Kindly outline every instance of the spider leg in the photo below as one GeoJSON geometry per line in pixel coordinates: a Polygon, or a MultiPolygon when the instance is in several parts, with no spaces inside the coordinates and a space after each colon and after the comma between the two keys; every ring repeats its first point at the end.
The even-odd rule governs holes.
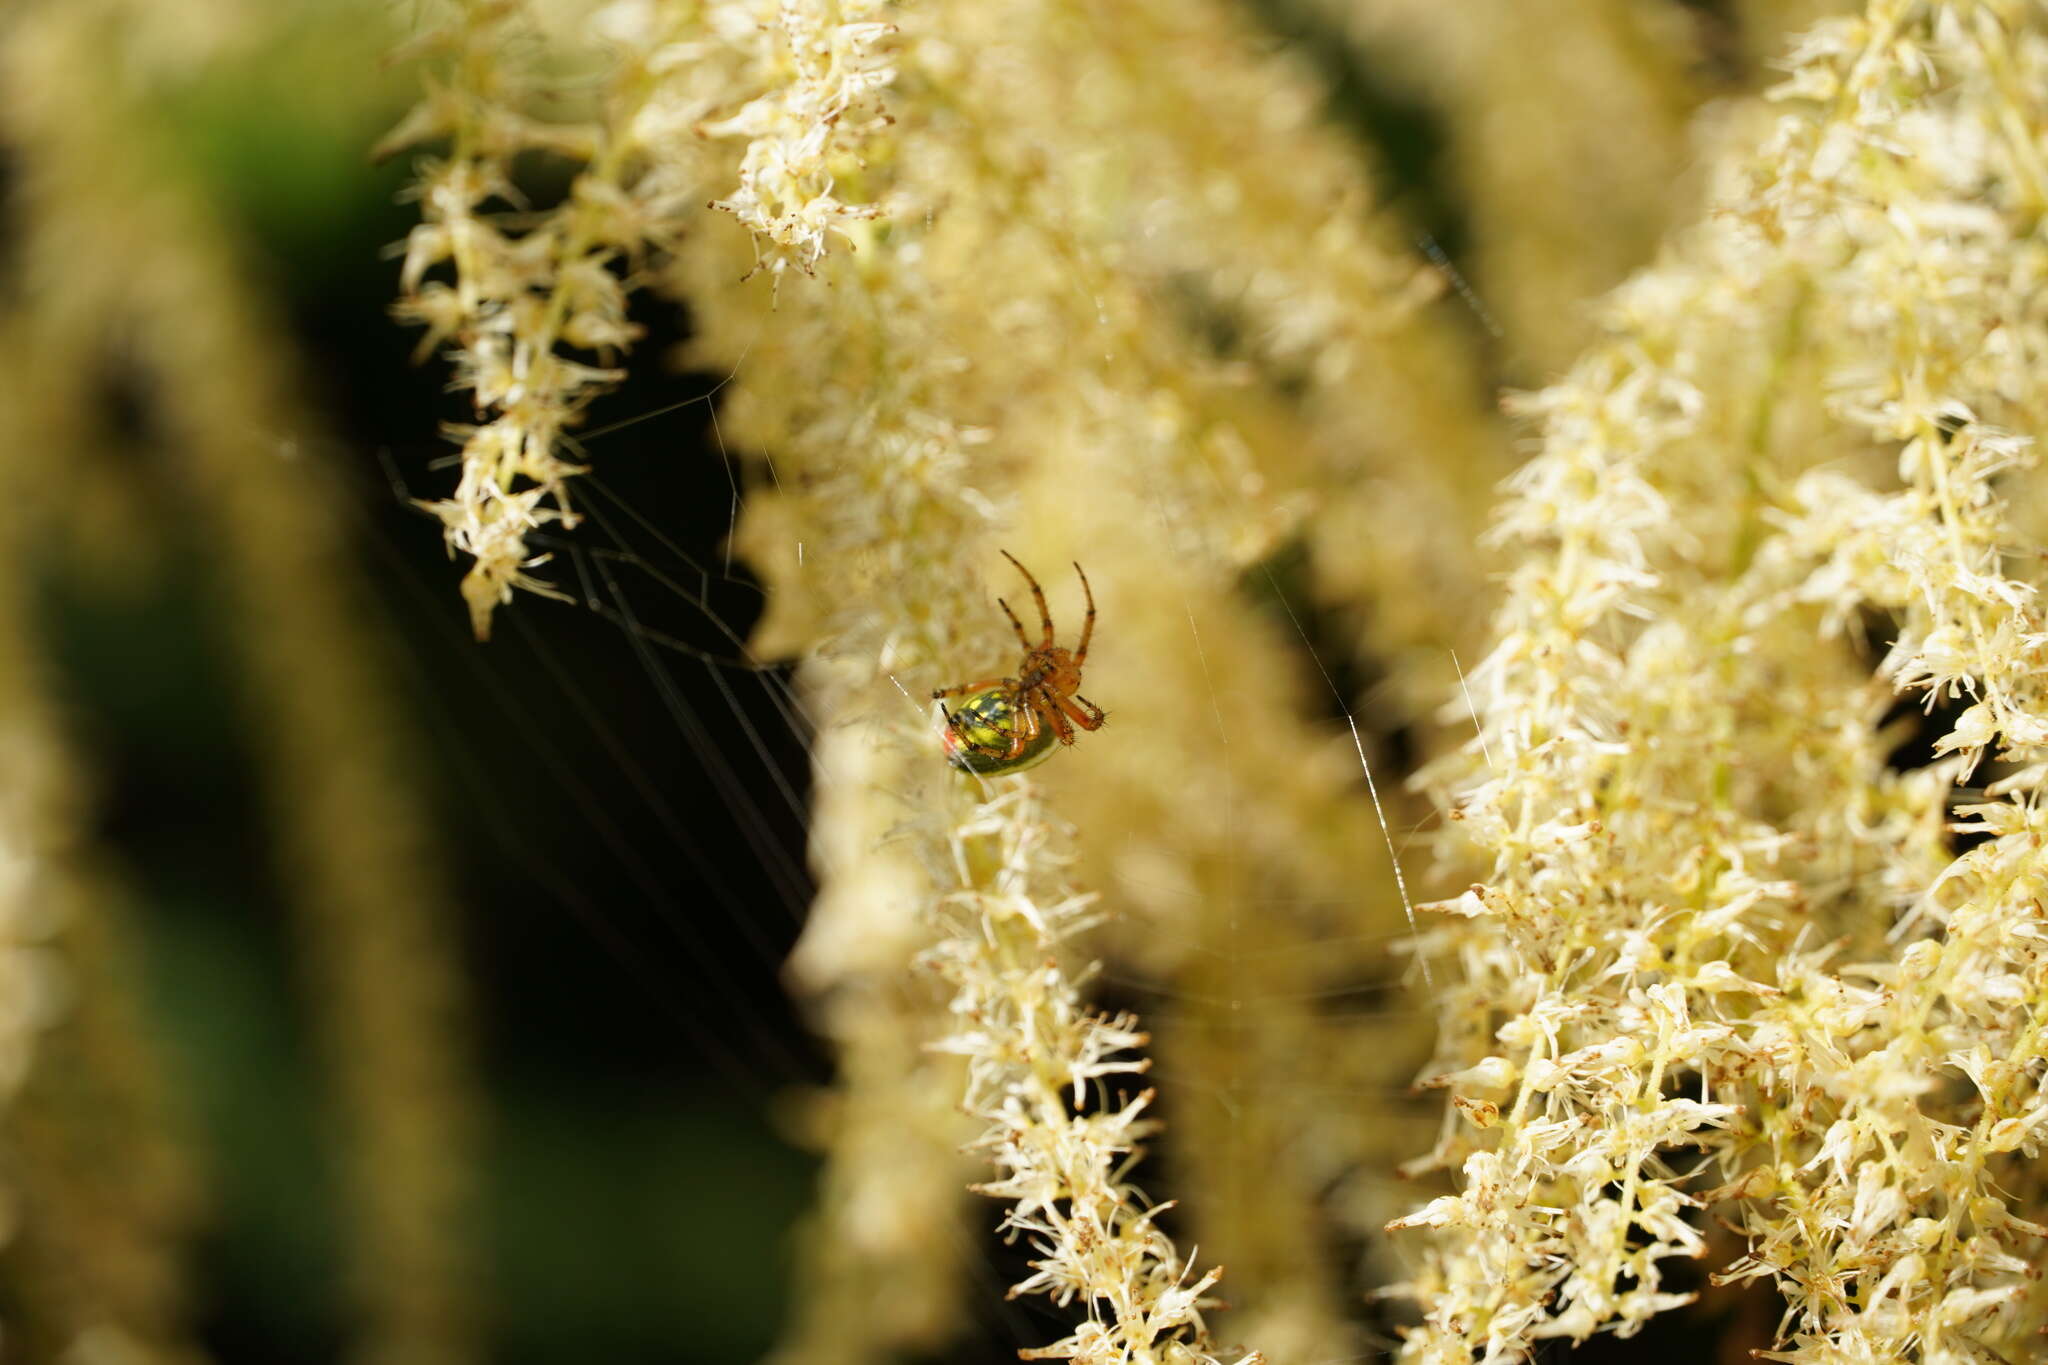
{"type": "Polygon", "coordinates": [[[1086,604],[1086,615],[1078,646],[1074,655],[1074,664],[1077,669],[1085,663],[1096,617],[1096,610],[1091,588],[1085,574],[1078,562],[1072,563],[1082,582],[1086,604]]]}
{"type": "Polygon", "coordinates": [[[1040,689],[1030,695],[1030,707],[1035,713],[1042,708],[1045,718],[1049,720],[1061,744],[1070,746],[1075,743],[1074,730],[1062,708],[1048,690],[1040,689]]]}
{"type": "Polygon", "coordinates": [[[1017,686],[1017,680],[1013,678],[992,678],[932,691],[930,695],[933,700],[957,696],[961,696],[1002,687],[1015,691],[1017,686]]]}
{"type": "Polygon", "coordinates": [[[1032,646],[1020,621],[1004,600],[999,597],[997,601],[1000,607],[1012,626],[1020,643],[1028,653],[1032,651],[1032,646]]]}
{"type": "Polygon", "coordinates": [[[1107,715],[1102,709],[1078,694],[1059,698],[1059,709],[1075,723],[1089,731],[1097,730],[1103,725],[1107,715]]]}
{"type": "Polygon", "coordinates": [[[1019,705],[1015,713],[1015,722],[1018,728],[1012,735],[1010,747],[1004,756],[1005,760],[1019,758],[1042,731],[1035,706],[1019,705]]]}
{"type": "Polygon", "coordinates": [[[1023,565],[1006,550],[1000,551],[1019,571],[1027,581],[1038,609],[1043,627],[1044,635],[1040,648],[1050,647],[1054,640],[1054,628],[1043,592],[1037,581],[1023,565]]]}

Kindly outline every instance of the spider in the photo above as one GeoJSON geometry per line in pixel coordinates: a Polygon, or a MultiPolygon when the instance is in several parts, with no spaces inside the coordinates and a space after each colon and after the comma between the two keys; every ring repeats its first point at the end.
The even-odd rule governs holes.
{"type": "Polygon", "coordinates": [[[949,761],[962,769],[989,776],[1020,772],[1050,757],[1054,738],[1063,746],[1075,743],[1074,726],[1093,732],[1103,725],[1106,713],[1077,693],[1097,612],[1085,573],[1076,562],[1088,607],[1078,647],[1072,651],[1054,644],[1054,627],[1038,580],[1012,555],[1002,551],[1028,583],[1043,625],[1043,637],[1035,647],[1015,613],[999,597],[998,602],[1025,651],[1015,677],[988,679],[933,691],[932,698],[965,697],[956,711],[940,707],[946,722],[943,740],[949,761]]]}

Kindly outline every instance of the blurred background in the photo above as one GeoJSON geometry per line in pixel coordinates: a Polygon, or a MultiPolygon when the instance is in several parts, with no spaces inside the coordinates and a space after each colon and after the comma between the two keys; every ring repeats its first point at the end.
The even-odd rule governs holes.
{"type": "MultiPolygon", "coordinates": [[[[778,1318],[788,1229],[809,1195],[810,1166],[771,1121],[777,1093],[829,1075],[775,979],[804,905],[805,738],[782,721],[761,678],[653,648],[588,609],[532,599],[483,647],[473,640],[437,522],[409,505],[453,482],[439,425],[468,415],[441,362],[411,363],[416,338],[388,318],[396,267],[388,250],[413,224],[406,159],[373,166],[366,151],[417,97],[416,72],[384,62],[405,18],[382,4],[320,4],[245,15],[211,35],[156,34],[162,68],[130,72],[153,169],[182,184],[221,235],[240,283],[269,315],[251,349],[287,346],[310,443],[280,454],[317,467],[300,487],[344,629],[369,651],[360,705],[402,736],[388,757],[453,921],[447,965],[460,982],[459,1116],[478,1160],[470,1195],[434,1212],[472,1263],[479,1334],[503,1361],[740,1361],[766,1348],[778,1318]],[[722,763],[745,776],[737,797],[711,775],[722,763]]],[[[24,1178],[25,1226],[0,1262],[13,1359],[55,1358],[76,1322],[140,1302],[162,1317],[168,1347],[182,1299],[192,1343],[220,1362],[335,1360],[352,1343],[350,1095],[335,1074],[318,957],[333,950],[294,908],[303,872],[282,849],[299,795],[268,779],[280,756],[240,634],[252,628],[236,580],[258,570],[228,546],[224,507],[182,461],[119,323],[80,344],[93,372],[77,377],[85,438],[8,461],[46,481],[13,538],[27,628],[75,766],[78,860],[129,960],[130,1026],[114,1044],[143,1083],[99,1080],[112,1094],[21,1098],[81,1122],[24,1178]],[[96,1217],[41,1237],[37,1193],[74,1180],[96,1217]],[[155,1245],[74,1246],[136,1215],[122,1200],[148,1206],[155,1245]]],[[[742,565],[724,569],[733,493],[701,403],[647,417],[712,386],[661,363],[679,332],[674,310],[649,302],[646,362],[593,420],[646,419],[593,443],[606,491],[662,525],[617,547],[633,557],[611,568],[645,626],[733,657],[760,608],[742,565]],[[652,575],[690,580],[688,598],[652,575]]],[[[1,227],[18,308],[34,288],[19,220],[1,227]]],[[[0,187],[18,192],[27,168],[0,158],[0,187]]],[[[289,789],[321,784],[318,768],[289,774],[289,789]]],[[[530,192],[560,193],[540,166],[530,192]]],[[[12,420],[40,412],[14,392],[12,420]]],[[[84,255],[54,269],[100,270],[84,255]]]]}
{"type": "MultiPolygon", "coordinates": [[[[548,576],[593,604],[520,598],[487,646],[474,643],[437,522],[410,505],[453,483],[442,425],[471,417],[440,360],[412,363],[417,334],[392,323],[397,244],[414,223],[408,158],[373,165],[366,151],[418,97],[418,72],[385,57],[414,24],[410,7],[312,0],[109,16],[104,61],[71,63],[29,4],[0,28],[10,69],[0,167],[5,459],[21,480],[3,532],[11,794],[64,870],[64,916],[9,911],[18,945],[75,936],[63,954],[17,953],[34,1000],[11,1118],[0,1310],[16,1359],[286,1361],[443,1358],[361,1340],[364,1302],[509,1364],[746,1361],[774,1340],[814,1166],[790,1131],[788,1096],[832,1077],[776,978],[806,905],[807,738],[779,704],[782,676],[734,666],[762,601],[725,546],[746,477],[712,425],[718,379],[667,365],[688,321],[644,293],[632,377],[591,412],[589,513],[548,576]],[[149,321],[181,307],[176,278],[121,312],[131,265],[181,239],[241,300],[180,343],[149,321]],[[388,856],[428,872],[432,905],[397,906],[381,928],[352,921],[335,889],[388,856]],[[221,470],[253,449],[292,474],[253,493],[227,490],[221,470]],[[352,720],[328,733],[296,708],[326,693],[352,720]],[[423,1273],[454,1258],[455,1302],[423,1273]],[[454,1173],[434,1167],[438,1150],[473,1152],[454,1173]]],[[[1329,114],[1359,140],[1423,250],[1473,275],[1473,169],[1396,45],[1376,63],[1317,6],[1257,8],[1273,42],[1304,45],[1329,79],[1329,114]]],[[[1674,128],[1711,97],[1753,88],[1784,16],[1723,0],[1636,7],[1689,52],[1666,99],[1674,128]]],[[[1559,287],[1585,297],[1648,252],[1687,161],[1682,146],[1614,250],[1559,287]]],[[[1570,354],[1496,331],[1483,282],[1466,318],[1502,384],[1537,382],[1570,354]]],[[[987,1340],[947,1359],[1012,1359],[1018,1337],[991,1306],[987,1340]]],[[[520,190],[543,206],[563,192],[561,169],[535,163],[520,190]]]]}

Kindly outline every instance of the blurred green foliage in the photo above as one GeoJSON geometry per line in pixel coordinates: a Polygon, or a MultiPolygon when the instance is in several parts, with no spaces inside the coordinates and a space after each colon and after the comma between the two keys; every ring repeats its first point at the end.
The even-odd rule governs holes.
{"type": "MultiPolygon", "coordinates": [[[[604,912],[616,907],[627,953],[645,952],[653,979],[680,999],[695,993],[688,969],[668,962],[633,913],[644,892],[621,875],[590,811],[540,781],[486,731],[454,728],[421,753],[421,782],[439,804],[480,1003],[487,1108],[474,1242],[489,1357],[503,1362],[741,1361],[766,1349],[780,1312],[789,1230],[811,1193],[812,1165],[769,1130],[763,1097],[801,1077],[767,1074],[746,1094],[704,1067],[697,1022],[614,1000],[639,988],[628,968],[592,951],[590,929],[474,835],[452,792],[476,780],[509,793],[518,838],[604,912]],[[529,989],[537,977],[563,983],[550,995],[529,989]]],[[[332,1100],[306,1013],[307,981],[277,879],[225,611],[176,479],[141,428],[115,457],[126,493],[152,507],[141,575],[59,565],[44,597],[62,682],[89,771],[100,839],[131,888],[146,968],[149,1016],[190,1129],[211,1207],[193,1263],[195,1313],[207,1345],[222,1362],[329,1359],[346,1335],[332,1100]]],[[[330,437],[319,450],[359,517],[349,530],[413,707],[474,684],[479,665],[509,695],[531,687],[511,646],[478,648],[406,597],[424,583],[437,604],[454,605],[453,579],[435,537],[390,491],[379,456],[394,452],[408,479],[430,480],[437,422],[462,415],[441,399],[439,366],[407,367],[414,338],[384,316],[397,270],[386,251],[413,219],[396,197],[409,176],[403,161],[372,165],[367,149],[416,94],[414,73],[383,64],[391,9],[338,3],[294,7],[269,35],[159,92],[153,132],[242,238],[276,316],[285,319],[330,437]]],[[[674,730],[633,652],[617,639],[583,679],[599,691],[638,690],[641,723],[674,730]]],[[[623,788],[593,734],[557,737],[593,786],[623,788]]],[[[796,1030],[764,966],[753,1031],[796,1030]]],[[[673,734],[627,738],[640,752],[677,747],[673,734]]],[[[672,894],[689,909],[688,877],[677,874],[672,894]]],[[[618,819],[628,838],[642,838],[631,811],[618,819]]]]}

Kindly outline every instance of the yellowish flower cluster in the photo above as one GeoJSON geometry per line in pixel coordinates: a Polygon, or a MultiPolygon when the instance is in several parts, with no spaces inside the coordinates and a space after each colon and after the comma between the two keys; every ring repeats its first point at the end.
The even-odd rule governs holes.
{"type": "Polygon", "coordinates": [[[542,19],[516,4],[464,0],[452,17],[412,49],[441,60],[427,96],[379,146],[385,154],[424,141],[448,139],[448,155],[424,159],[416,192],[423,218],[406,241],[397,316],[425,327],[420,354],[452,340],[458,386],[472,392],[482,422],[453,431],[463,444],[461,480],[453,497],[428,504],[445,525],[449,547],[472,558],[463,586],[477,636],[487,638],[493,612],[518,589],[562,595],[528,571],[544,561],[527,538],[551,523],[576,524],[567,482],[581,468],[563,455],[585,406],[620,376],[610,363],[630,348],[640,329],[627,318],[627,294],[648,255],[673,248],[700,209],[705,137],[749,137],[737,189],[719,204],[761,234],[776,274],[793,261],[808,271],[825,249],[825,232],[874,213],[833,197],[833,173],[863,131],[884,121],[872,101],[893,73],[872,51],[888,26],[841,16],[836,3],[726,1],[708,8],[666,0],[623,0],[554,18],[542,44],[542,19]],[[515,65],[512,54],[537,47],[562,67],[594,66],[600,90],[585,120],[531,118],[525,106],[565,79],[563,72],[515,65]],[[567,160],[577,169],[562,203],[539,215],[511,213],[523,198],[512,173],[515,158],[536,152],[567,160]]]}
{"type": "Polygon", "coordinates": [[[427,328],[418,352],[424,357],[446,340],[456,340],[457,383],[474,392],[478,413],[496,416],[453,433],[463,440],[462,476],[455,497],[427,504],[443,522],[450,548],[473,557],[462,587],[478,639],[488,638],[492,611],[519,588],[560,595],[525,571],[540,561],[526,546],[526,535],[555,520],[574,524],[564,484],[576,468],[559,454],[562,432],[590,396],[617,375],[558,352],[563,345],[613,349],[630,340],[622,285],[604,266],[610,254],[640,248],[639,236],[614,230],[622,151],[615,143],[605,165],[582,177],[568,207],[521,236],[506,232],[492,220],[490,205],[517,201],[510,165],[518,153],[540,148],[584,159],[598,154],[595,129],[557,126],[524,117],[497,58],[517,12],[510,6],[472,3],[434,40],[455,50],[448,84],[436,86],[377,149],[387,154],[427,139],[451,137],[450,155],[424,164],[417,192],[423,219],[407,239],[397,316],[427,328]],[[452,262],[454,280],[428,279],[428,273],[452,262]]]}
{"type": "Polygon", "coordinates": [[[1066,1359],[1097,1365],[1214,1365],[1199,1311],[1222,1272],[1183,1260],[1155,1220],[1170,1204],[1149,1207],[1122,1172],[1150,1126],[1141,1119],[1152,1094],[1113,1099],[1098,1084],[1103,1078],[1143,1073],[1149,1065],[1137,1052],[1147,1040],[1132,1015],[1104,1016],[1089,1011],[1058,955],[1090,918],[1090,897],[1069,895],[1046,903],[1047,816],[1034,809],[1030,788],[1019,788],[977,806],[950,839],[962,886],[947,899],[959,922],[928,959],[957,989],[950,1006],[957,1027],[941,1046],[968,1058],[967,1111],[985,1127],[980,1141],[999,1177],[976,1188],[1009,1204],[1002,1228],[1036,1252],[1032,1273],[1010,1293],[1043,1292],[1064,1307],[1078,1298],[1091,1309],[1072,1335],[1059,1342],[1019,1353],[1026,1359],[1066,1359]]]}
{"type": "Polygon", "coordinates": [[[1704,1253],[1703,1211],[1736,1220],[1749,1245],[1727,1275],[1771,1277],[1790,1303],[1779,1360],[1967,1360],[2022,1354],[2041,1317],[2029,1270],[2043,1191],[2035,1152],[2048,981],[2037,799],[2041,722],[2037,557],[2019,556],[2006,493],[2044,416],[2036,290],[2048,18],[2038,6],[1875,1],[1861,17],[1823,24],[1801,44],[1771,133],[1723,170],[1712,217],[1610,304],[1607,338],[1526,409],[1542,423],[1543,450],[1516,476],[1498,534],[1521,548],[1488,660],[1473,673],[1486,743],[1436,772],[1460,844],[1491,865],[1440,938],[1466,969],[1445,1003],[1438,1073],[1454,1097],[1430,1164],[1458,1168],[1462,1188],[1391,1225],[1431,1229],[1428,1260],[1409,1286],[1427,1315],[1405,1349],[1416,1360],[1520,1359],[1541,1338],[1628,1332],[1690,1296],[1665,1287],[1663,1261],[1704,1253]],[[1895,771],[1878,722],[1893,690],[1973,700],[1935,734],[1933,766],[1895,771]],[[1989,840],[1952,860],[1941,832],[1948,793],[1992,751],[2010,764],[1956,829],[1989,840]],[[1893,639],[1873,678],[1857,643],[1873,629],[1893,639]],[[1724,1179],[1708,1190],[1695,1147],[1724,1179]]]}
{"type": "MultiPolygon", "coordinates": [[[[1110,18],[1088,6],[921,4],[902,15],[893,125],[866,150],[896,214],[856,252],[819,265],[819,282],[735,299],[729,255],[679,253],[676,291],[692,300],[706,365],[739,368],[720,418],[726,436],[770,454],[776,488],[751,494],[740,540],[773,589],[761,648],[805,651],[806,697],[821,726],[818,848],[832,851],[795,968],[842,1054],[850,1084],[836,1114],[824,1219],[811,1238],[820,1278],[783,1353],[788,1360],[871,1359],[934,1328],[924,1309],[955,1222],[911,1226],[934,1211],[905,1143],[933,1170],[934,1088],[899,1030],[947,1035],[942,999],[921,1019],[900,979],[920,909],[957,894],[1001,921],[1015,903],[1062,904],[1059,884],[960,881],[957,830],[1010,847],[1056,848],[1037,802],[999,801],[1000,837],[942,784],[925,717],[905,716],[902,695],[983,671],[1016,648],[976,583],[996,558],[998,515],[1086,560],[1107,614],[1092,663],[1159,695],[1127,740],[1147,753],[1058,786],[1060,810],[1149,827],[1143,846],[1102,840],[1091,874],[1134,865],[1213,894],[1318,897],[1302,923],[1383,874],[1356,789],[1356,754],[1299,725],[1272,723],[1226,776],[1248,794],[1219,804],[1208,748],[1216,704],[1265,708],[1292,685],[1280,646],[1233,597],[1232,574],[1288,530],[1313,433],[1182,334],[1183,293],[1197,282],[1234,310],[1245,281],[1192,228],[1204,215],[1253,241],[1286,243],[1290,224],[1267,191],[1295,193],[1329,240],[1296,266],[1258,278],[1260,351],[1299,365],[1303,345],[1267,331],[1291,290],[1315,304],[1355,373],[1394,339],[1419,272],[1382,258],[1345,212],[1361,188],[1332,147],[1322,193],[1260,176],[1251,128],[1297,139],[1312,130],[1288,64],[1258,60],[1224,6],[1146,5],[1110,18]],[[812,1317],[848,1283],[873,1285],[885,1318],[812,1317]],[[1174,108],[1149,107],[1144,61],[1164,59],[1186,87],[1174,108]],[[1312,859],[1276,813],[1328,830],[1312,859]],[[1340,262],[1355,318],[1330,307],[1328,263],[1340,262]],[[1117,142],[1139,116],[1159,155],[1117,142]],[[1231,642],[1207,659],[1190,619],[1231,642]],[[1139,245],[1171,224],[1172,258],[1139,245]],[[1077,105],[1058,98],[1074,82],[1101,96],[1077,105]],[[1250,828],[1232,822],[1233,809],[1266,811],[1250,828]]],[[[1167,1133],[1194,1153],[1251,1140],[1273,1154],[1271,1184],[1203,1190],[1199,1201],[1246,1266],[1293,1303],[1284,1336],[1303,1345],[1345,1339],[1335,1268],[1315,1264],[1317,1195],[1371,1130],[1290,1095],[1253,1126],[1215,1109],[1167,1133]]],[[[1076,1221],[1031,1208],[1045,1264],[1026,1284],[1093,1302],[1093,1326],[1058,1349],[1099,1353],[1183,1339],[1204,1272],[1169,1252],[1121,1177],[1076,1221]]],[[[1016,938],[952,914],[921,920],[961,999],[997,1002],[1054,1075],[1086,1062],[1096,1039],[1065,976],[1016,982],[985,945],[1016,938]]],[[[988,1142],[1008,1160],[1061,1152],[1064,1171],[1100,1139],[1095,1169],[1119,1169],[1129,1136],[1029,1106],[992,1121],[988,1142]]],[[[1270,1018],[1316,1036],[1311,1006],[1280,983],[1337,978],[1364,953],[1313,953],[1303,942],[1252,995],[1270,1018]]],[[[977,1112],[999,1108],[1021,1040],[993,1027],[975,1033],[977,1112]]],[[[1164,947],[1189,933],[1190,907],[1157,901],[1119,938],[1164,947]]],[[[1165,949],[1152,960],[1186,978],[1211,969],[1201,950],[1165,949]]],[[[1042,1163],[990,1187],[1007,1195],[1049,1178],[1042,1163]]],[[[1198,913],[1219,934],[1229,916],[1223,903],[1198,913]]]]}
{"type": "MultiPolygon", "coordinates": [[[[809,274],[827,249],[828,234],[849,235],[849,224],[875,218],[883,211],[875,204],[848,204],[835,194],[837,179],[864,171],[859,148],[864,139],[888,124],[876,95],[896,78],[887,53],[879,47],[893,29],[875,17],[884,11],[887,0],[777,0],[772,18],[757,19],[751,35],[738,35],[755,49],[750,55],[757,68],[774,73],[775,85],[728,116],[703,125],[705,135],[749,138],[738,172],[738,188],[711,206],[729,211],[754,234],[763,254],[756,265],[778,277],[792,264],[809,274]]],[[[746,19],[743,7],[731,6],[728,20],[746,19]]]]}
{"type": "Polygon", "coordinates": [[[1502,368],[1515,381],[1563,369],[1587,339],[1592,317],[1586,301],[1616,284],[1647,255],[1668,223],[1685,218],[1691,199],[1683,180],[1687,121],[1707,92],[1695,28],[1703,20],[1687,6],[1629,0],[1530,0],[1496,10],[1446,9],[1427,0],[1280,0],[1282,9],[1324,23],[1344,37],[1372,76],[1439,117],[1447,143],[1442,174],[1454,181],[1470,244],[1471,283],[1489,326],[1498,326],[1502,368]]]}
{"type": "MultiPolygon", "coordinates": [[[[948,1151],[976,1135],[956,1117],[964,1096],[1000,1178],[982,1188],[1012,1204],[1010,1228],[1033,1245],[1035,1272],[1015,1288],[1087,1305],[1082,1326],[1045,1353],[1085,1360],[1209,1360],[1196,1305],[1212,1280],[1175,1253],[1124,1175],[1142,1106],[1070,1117],[1067,1086],[1128,1070],[1129,1026],[1089,1015],[1064,962],[1078,906],[1057,875],[1068,839],[1023,792],[989,801],[944,770],[923,711],[902,701],[1015,648],[977,584],[977,570],[996,558],[989,531],[996,497],[1014,498],[1038,423],[1077,415],[1049,386],[1071,358],[1059,341],[1110,316],[1105,343],[1123,354],[1128,292],[1111,283],[1094,298],[1070,290],[1073,266],[1093,249],[1042,214],[1012,215],[1014,141],[962,141],[977,126],[956,112],[990,96],[938,39],[1001,23],[956,7],[895,60],[945,93],[903,111],[873,154],[896,169],[887,192],[906,212],[853,254],[819,264],[818,283],[732,298],[730,255],[679,255],[686,295],[699,300],[703,351],[720,367],[743,362],[720,424],[732,438],[771,452],[779,494],[752,495],[741,541],[776,589],[762,645],[805,650],[804,696],[819,725],[821,895],[793,964],[841,1052],[848,1090],[836,1109],[823,1225],[814,1231],[818,1300],[801,1311],[782,1352],[788,1360],[869,1359],[942,1341],[950,1323],[931,1314],[935,1284],[957,1298],[959,1211],[940,1198],[948,1151]],[[865,1284],[887,1311],[848,1318],[811,1310],[844,1301],[833,1285],[865,1284]],[[914,956],[938,967],[953,1001],[902,981],[914,956]],[[967,1055],[935,1088],[933,1063],[903,1065],[934,1044],[967,1055]],[[1007,339],[1002,364],[986,363],[989,328],[1007,339]],[[1083,1205],[1052,1204],[1070,1183],[1089,1192],[1083,1205]]],[[[1155,409],[1087,388],[1079,403],[1126,429],[1155,421],[1155,409]]]]}

